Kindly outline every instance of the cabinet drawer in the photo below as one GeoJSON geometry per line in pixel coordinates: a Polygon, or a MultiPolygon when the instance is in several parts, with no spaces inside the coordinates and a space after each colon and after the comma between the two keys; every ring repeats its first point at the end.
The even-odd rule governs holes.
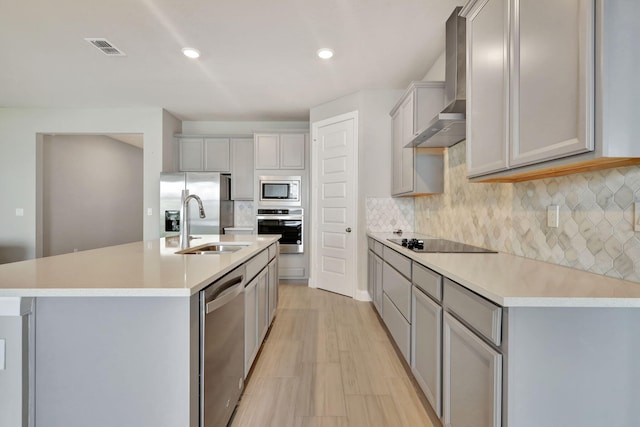
{"type": "Polygon", "coordinates": [[[468,325],[487,338],[497,346],[501,346],[502,307],[499,306],[477,295],[447,278],[444,278],[444,305],[447,310],[454,313],[468,325]]]}
{"type": "Polygon", "coordinates": [[[383,259],[397,270],[403,275],[407,278],[411,278],[411,265],[412,261],[408,258],[389,248],[385,246],[383,249],[383,259]]]}
{"type": "Polygon", "coordinates": [[[394,305],[386,294],[384,294],[383,311],[384,315],[383,319],[391,335],[407,362],[410,363],[410,325],[394,305]]]}
{"type": "Polygon", "coordinates": [[[268,264],[269,258],[268,250],[263,250],[246,263],[246,282],[252,279],[268,264]]]}
{"type": "Polygon", "coordinates": [[[372,238],[368,238],[368,249],[372,251],[376,254],[381,257],[383,256],[383,244],[372,238]]]}
{"type": "Polygon", "coordinates": [[[410,320],[411,290],[411,283],[387,263],[383,262],[383,276],[382,283],[384,292],[395,305],[402,314],[406,320],[410,320]]]}
{"type": "Polygon", "coordinates": [[[442,302],[442,276],[435,272],[413,261],[412,272],[412,283],[437,301],[442,302]]]}

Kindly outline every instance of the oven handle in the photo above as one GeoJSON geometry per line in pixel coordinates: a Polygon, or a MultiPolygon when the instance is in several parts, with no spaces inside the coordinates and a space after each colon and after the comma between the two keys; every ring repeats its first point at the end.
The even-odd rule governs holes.
{"type": "Polygon", "coordinates": [[[257,220],[269,219],[286,220],[298,220],[302,221],[303,217],[301,216],[256,216],[257,220]]]}

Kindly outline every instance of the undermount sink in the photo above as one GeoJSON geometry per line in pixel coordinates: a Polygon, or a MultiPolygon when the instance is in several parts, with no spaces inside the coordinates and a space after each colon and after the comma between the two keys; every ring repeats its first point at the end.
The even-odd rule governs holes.
{"type": "Polygon", "coordinates": [[[219,254],[230,254],[238,251],[250,245],[247,244],[219,243],[211,243],[177,252],[175,253],[180,254],[194,254],[198,255],[219,254]]]}

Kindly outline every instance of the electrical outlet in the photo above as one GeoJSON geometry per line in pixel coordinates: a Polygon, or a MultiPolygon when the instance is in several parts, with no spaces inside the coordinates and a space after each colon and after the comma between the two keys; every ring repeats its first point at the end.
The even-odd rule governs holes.
{"type": "Polygon", "coordinates": [[[633,220],[634,222],[633,227],[636,232],[640,231],[640,202],[635,202],[634,205],[634,215],[633,220]]]}
{"type": "Polygon", "coordinates": [[[152,216],[153,214],[153,210],[152,208],[148,208],[147,210],[147,214],[148,216],[152,216]]]}
{"type": "Polygon", "coordinates": [[[557,228],[559,225],[559,206],[557,205],[549,205],[547,209],[547,226],[551,228],[557,228]]]}

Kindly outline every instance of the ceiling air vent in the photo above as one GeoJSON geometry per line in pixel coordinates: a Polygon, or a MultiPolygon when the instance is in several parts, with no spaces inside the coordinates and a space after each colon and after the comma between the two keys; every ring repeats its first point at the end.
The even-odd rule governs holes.
{"type": "Polygon", "coordinates": [[[116,47],[111,43],[107,40],[103,38],[85,38],[85,40],[97,48],[101,51],[106,55],[111,56],[126,56],[126,54],[116,47]]]}

